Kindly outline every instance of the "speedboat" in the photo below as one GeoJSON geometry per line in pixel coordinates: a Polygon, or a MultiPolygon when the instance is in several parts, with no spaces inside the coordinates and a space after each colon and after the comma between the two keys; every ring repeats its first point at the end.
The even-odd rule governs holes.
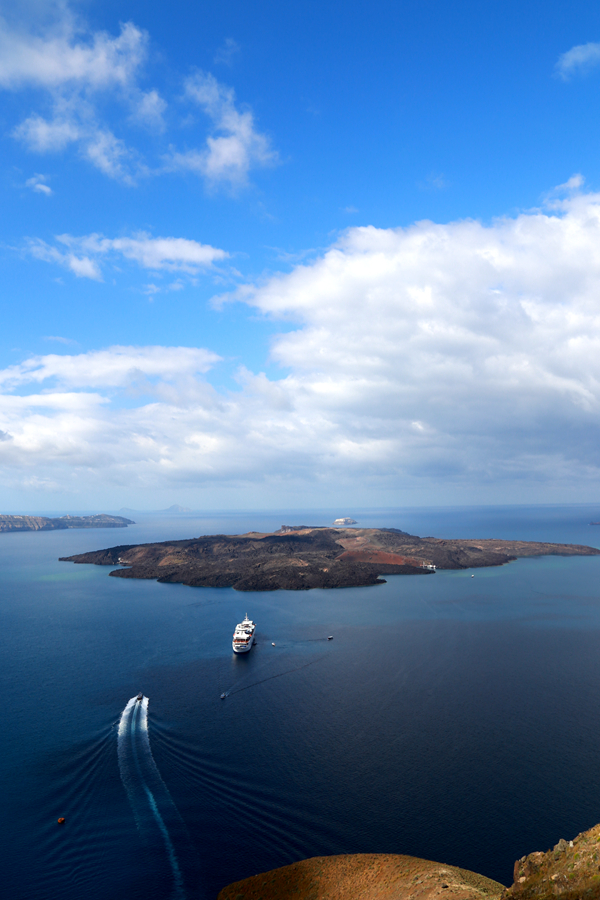
{"type": "Polygon", "coordinates": [[[333,635],[329,635],[327,639],[328,641],[333,640],[333,635]]]}
{"type": "Polygon", "coordinates": [[[141,692],[139,692],[136,699],[137,702],[141,702],[143,699],[143,693],[141,692]]]}

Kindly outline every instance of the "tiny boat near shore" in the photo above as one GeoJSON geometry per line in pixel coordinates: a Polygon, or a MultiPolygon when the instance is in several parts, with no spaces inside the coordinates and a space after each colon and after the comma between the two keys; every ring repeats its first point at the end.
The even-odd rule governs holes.
{"type": "Polygon", "coordinates": [[[236,626],[233,636],[232,644],[232,648],[235,653],[245,653],[250,650],[254,642],[254,637],[256,625],[246,614],[244,620],[236,626]]]}

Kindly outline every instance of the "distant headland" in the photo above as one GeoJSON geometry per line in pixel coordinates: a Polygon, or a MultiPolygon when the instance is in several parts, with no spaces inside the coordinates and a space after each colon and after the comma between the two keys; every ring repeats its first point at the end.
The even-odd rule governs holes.
{"type": "Polygon", "coordinates": [[[16,515],[0,515],[0,532],[42,531],[72,529],[77,528],[124,528],[131,524],[136,524],[133,520],[119,516],[100,514],[89,516],[71,516],[67,515],[54,518],[40,516],[16,515]]]}
{"type": "Polygon", "coordinates": [[[392,528],[338,528],[306,526],[285,526],[273,533],[251,532],[241,535],[215,535],[175,541],[136,545],[124,545],[62,558],[63,561],[122,567],[110,572],[113,577],[147,579],[193,586],[232,587],[240,591],[291,590],[360,586],[384,583],[381,574],[432,574],[438,569],[468,569],[502,565],[518,558],[542,556],[600,556],[600,549],[579,545],[486,539],[482,540],[423,538],[392,528]]]}
{"type": "Polygon", "coordinates": [[[126,507],[122,507],[118,512],[125,515],[147,515],[173,515],[188,514],[194,512],[191,509],[177,504],[174,504],[168,508],[159,510],[139,510],[126,507]]]}

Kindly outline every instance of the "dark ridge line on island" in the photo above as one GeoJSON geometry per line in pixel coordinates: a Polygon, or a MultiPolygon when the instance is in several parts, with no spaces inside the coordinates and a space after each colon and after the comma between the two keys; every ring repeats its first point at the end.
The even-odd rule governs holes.
{"type": "Polygon", "coordinates": [[[48,531],[53,530],[62,530],[80,528],[124,528],[131,524],[136,524],[133,520],[120,516],[104,514],[98,514],[90,516],[73,516],[67,515],[53,518],[41,516],[15,515],[0,515],[0,532],[48,531]]]}
{"type": "Polygon", "coordinates": [[[421,538],[396,529],[283,526],[277,533],[251,532],[241,535],[212,535],[183,540],[133,545],[124,545],[61,558],[76,563],[123,567],[109,572],[113,577],[155,580],[164,583],[179,583],[196,587],[232,587],[241,591],[301,590],[372,585],[386,583],[381,575],[431,575],[437,569],[458,570],[503,565],[518,558],[554,555],[563,556],[600,556],[600,549],[581,545],[486,539],[481,540],[421,538]]]}

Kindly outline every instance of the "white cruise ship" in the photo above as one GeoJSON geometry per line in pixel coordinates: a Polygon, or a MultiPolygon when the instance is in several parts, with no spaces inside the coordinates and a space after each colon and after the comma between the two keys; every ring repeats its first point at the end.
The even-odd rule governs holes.
{"type": "Polygon", "coordinates": [[[254,622],[250,620],[246,614],[244,620],[236,626],[233,636],[232,646],[234,653],[244,653],[249,651],[253,645],[256,626],[254,622]]]}

